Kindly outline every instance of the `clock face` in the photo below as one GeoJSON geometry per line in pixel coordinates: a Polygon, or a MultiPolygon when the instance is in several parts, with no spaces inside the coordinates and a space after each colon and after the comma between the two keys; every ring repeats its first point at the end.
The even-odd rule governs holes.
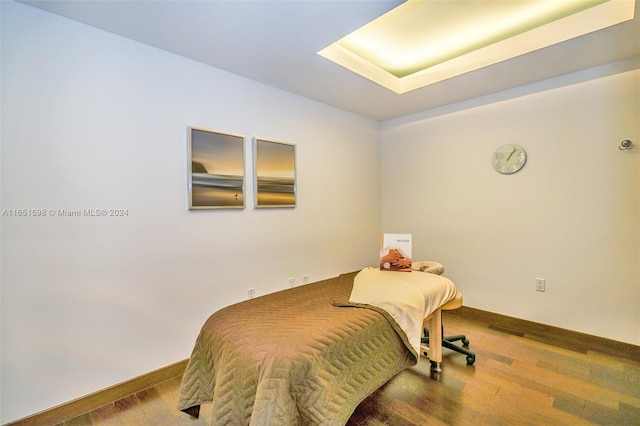
{"type": "Polygon", "coordinates": [[[492,164],[495,170],[503,174],[511,174],[520,170],[524,165],[526,161],[526,153],[522,147],[514,144],[508,144],[500,147],[495,151],[492,157],[492,164]]]}

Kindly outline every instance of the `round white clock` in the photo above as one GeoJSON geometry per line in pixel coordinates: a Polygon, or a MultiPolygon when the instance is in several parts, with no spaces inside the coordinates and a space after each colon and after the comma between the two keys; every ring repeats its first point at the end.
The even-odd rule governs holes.
{"type": "Polygon", "coordinates": [[[514,144],[506,144],[496,149],[492,157],[492,164],[495,170],[503,174],[511,174],[520,170],[525,164],[527,155],[523,148],[514,144]]]}

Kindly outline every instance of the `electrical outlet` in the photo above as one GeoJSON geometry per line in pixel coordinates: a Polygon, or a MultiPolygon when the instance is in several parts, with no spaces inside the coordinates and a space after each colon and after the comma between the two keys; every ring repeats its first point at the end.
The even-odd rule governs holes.
{"type": "Polygon", "coordinates": [[[255,296],[255,288],[249,288],[248,291],[248,299],[253,299],[255,296]]]}
{"type": "Polygon", "coordinates": [[[295,286],[295,279],[296,278],[292,277],[290,278],[289,279],[289,284],[291,288],[295,286]]]}
{"type": "Polygon", "coordinates": [[[303,274],[302,279],[303,284],[308,284],[309,282],[309,275],[304,275],[303,274]]]}
{"type": "Polygon", "coordinates": [[[540,278],[536,278],[536,291],[543,292],[545,292],[545,279],[540,278]]]}

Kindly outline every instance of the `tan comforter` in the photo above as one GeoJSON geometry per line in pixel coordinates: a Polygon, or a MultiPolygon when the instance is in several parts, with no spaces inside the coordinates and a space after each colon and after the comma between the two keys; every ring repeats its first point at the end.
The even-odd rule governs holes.
{"type": "Polygon", "coordinates": [[[356,272],[232,305],[215,313],[206,321],[196,342],[181,384],[178,408],[196,417],[201,403],[213,402],[213,425],[344,425],[361,401],[400,371],[416,363],[416,358],[403,333],[389,316],[378,310],[347,307],[356,272]]]}

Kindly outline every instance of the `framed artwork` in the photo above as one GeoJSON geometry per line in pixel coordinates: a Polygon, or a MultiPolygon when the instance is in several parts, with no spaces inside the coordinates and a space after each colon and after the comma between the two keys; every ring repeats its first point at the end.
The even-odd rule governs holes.
{"type": "Polygon", "coordinates": [[[258,138],[254,138],[254,172],[255,208],[270,207],[296,207],[296,148],[295,144],[273,141],[258,138]]]}
{"type": "Polygon", "coordinates": [[[245,177],[245,141],[244,136],[219,132],[201,128],[188,126],[188,177],[189,209],[223,209],[230,208],[241,209],[245,207],[244,185],[245,177]]]}

